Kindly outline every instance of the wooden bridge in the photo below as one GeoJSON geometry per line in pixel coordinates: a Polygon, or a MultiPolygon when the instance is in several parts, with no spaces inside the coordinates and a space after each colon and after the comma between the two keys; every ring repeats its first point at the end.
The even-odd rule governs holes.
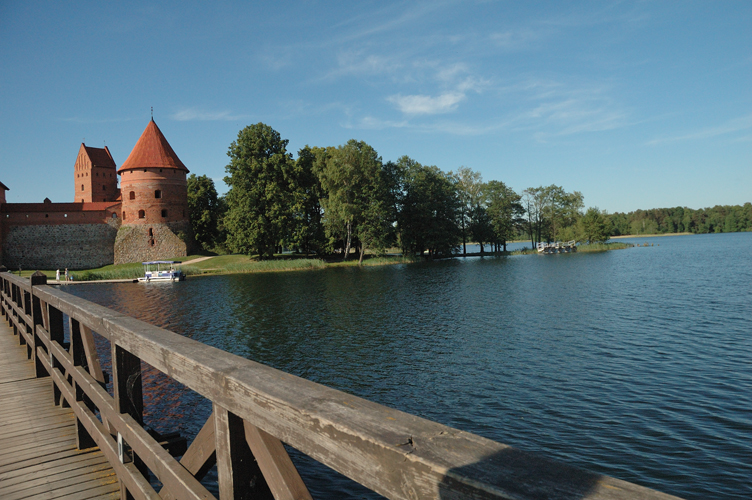
{"type": "Polygon", "coordinates": [[[675,498],[643,487],[562,464],[347,394],[194,341],[71,295],[47,284],[41,272],[26,280],[5,272],[0,273],[0,310],[9,327],[0,327],[0,499],[60,498],[215,499],[201,480],[216,463],[218,482],[212,488],[223,499],[267,498],[294,500],[311,498],[282,442],[390,499],[630,499],[653,500],[675,498]],[[143,426],[142,361],[210,400],[214,411],[190,445],[176,436],[160,436],[143,426]],[[112,370],[102,370],[94,336],[111,351],[112,370]]]}

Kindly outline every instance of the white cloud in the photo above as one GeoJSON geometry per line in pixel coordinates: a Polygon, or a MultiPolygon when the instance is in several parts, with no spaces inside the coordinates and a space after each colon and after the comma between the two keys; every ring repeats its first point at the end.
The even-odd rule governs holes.
{"type": "Polygon", "coordinates": [[[198,110],[194,108],[185,108],[171,115],[171,119],[178,121],[231,121],[249,118],[249,115],[235,115],[228,111],[208,111],[198,110]]]}
{"type": "Polygon", "coordinates": [[[455,91],[441,94],[435,97],[426,95],[409,95],[403,96],[399,94],[388,97],[387,100],[396,105],[399,110],[404,113],[413,115],[422,114],[433,114],[446,113],[454,110],[459,102],[463,101],[466,97],[464,93],[455,91]]]}

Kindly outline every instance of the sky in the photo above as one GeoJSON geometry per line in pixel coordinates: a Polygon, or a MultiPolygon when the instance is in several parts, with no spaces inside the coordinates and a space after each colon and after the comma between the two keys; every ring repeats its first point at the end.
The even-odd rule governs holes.
{"type": "Polygon", "coordinates": [[[586,206],[614,212],[677,206],[696,208],[752,202],[752,1],[611,1],[579,2],[509,1],[349,2],[292,0],[281,2],[0,2],[0,181],[8,187],[7,202],[71,202],[74,195],[73,167],[81,142],[96,147],[108,146],[118,167],[125,161],[152,116],[190,173],[210,176],[223,194],[227,150],[243,127],[263,121],[279,132],[294,157],[303,146],[338,146],[353,138],[367,142],[388,162],[404,155],[449,172],[463,165],[481,173],[484,180],[500,180],[517,191],[554,184],[583,193],[586,206]]]}

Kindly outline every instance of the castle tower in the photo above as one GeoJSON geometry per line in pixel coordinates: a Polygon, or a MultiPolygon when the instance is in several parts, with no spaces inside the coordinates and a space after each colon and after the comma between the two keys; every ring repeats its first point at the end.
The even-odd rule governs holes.
{"type": "Polygon", "coordinates": [[[187,181],[186,176],[189,171],[177,156],[152,118],[126,160],[117,172],[121,177],[121,196],[122,202],[121,215],[122,225],[115,244],[115,263],[168,259],[187,255],[192,240],[187,203],[187,181]]]}
{"type": "Polygon", "coordinates": [[[74,167],[75,186],[74,202],[83,203],[116,201],[118,195],[116,165],[108,147],[100,148],[88,147],[82,142],[74,167]]]}

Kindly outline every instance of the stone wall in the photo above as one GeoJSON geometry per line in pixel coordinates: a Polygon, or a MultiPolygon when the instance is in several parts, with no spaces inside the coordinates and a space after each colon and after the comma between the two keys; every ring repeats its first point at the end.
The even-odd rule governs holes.
{"type": "Polygon", "coordinates": [[[7,228],[3,238],[2,264],[13,270],[20,268],[28,270],[33,269],[37,270],[72,269],[82,269],[95,268],[114,263],[114,246],[118,227],[120,223],[119,218],[107,223],[89,224],[62,224],[17,226],[11,225],[7,228]]]}
{"type": "Polygon", "coordinates": [[[191,225],[188,221],[132,225],[123,224],[118,231],[114,246],[114,264],[160,260],[168,260],[175,257],[186,256],[192,249],[191,225]]]}

